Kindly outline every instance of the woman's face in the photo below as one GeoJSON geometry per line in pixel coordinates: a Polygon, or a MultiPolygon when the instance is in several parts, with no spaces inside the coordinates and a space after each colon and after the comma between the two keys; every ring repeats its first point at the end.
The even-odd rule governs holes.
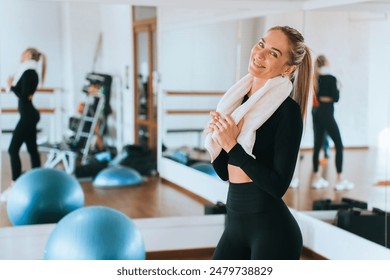
{"type": "Polygon", "coordinates": [[[289,48],[288,40],[282,31],[278,30],[272,30],[265,34],[265,36],[252,48],[250,58],[248,69],[248,72],[257,78],[262,79],[268,79],[273,78],[277,76],[284,75],[289,75],[295,68],[295,66],[288,66],[289,59],[288,46],[289,48]]]}
{"type": "Polygon", "coordinates": [[[32,57],[31,53],[27,50],[25,50],[21,55],[20,61],[23,62],[24,62],[31,59],[32,57]]]}

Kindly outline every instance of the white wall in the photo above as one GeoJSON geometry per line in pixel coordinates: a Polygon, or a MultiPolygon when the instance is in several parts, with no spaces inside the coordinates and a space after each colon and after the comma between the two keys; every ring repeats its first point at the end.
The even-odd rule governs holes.
{"type": "MultiPolygon", "coordinates": [[[[161,27],[162,30],[160,35],[158,63],[161,74],[161,83],[160,87],[166,90],[202,90],[209,91],[226,90],[235,80],[236,54],[236,44],[237,22],[225,22],[195,27],[181,28],[170,30],[165,30],[161,27]],[[221,46],[225,47],[221,51],[221,46]]],[[[159,27],[165,23],[159,22],[159,27]]]]}
{"type": "MultiPolygon", "coordinates": [[[[169,9],[158,8],[158,26],[159,30],[158,43],[158,70],[161,74],[161,79],[159,87],[160,97],[164,98],[162,102],[162,110],[173,109],[211,109],[215,107],[220,97],[213,96],[208,98],[180,97],[169,97],[163,96],[163,91],[226,91],[236,80],[236,69],[238,65],[237,48],[238,25],[236,21],[222,22],[190,27],[174,26],[167,24],[161,19],[170,18],[165,13],[171,14],[169,9]]],[[[209,115],[182,115],[166,116],[163,111],[162,116],[163,120],[159,122],[165,129],[174,128],[202,128],[208,120],[209,115]]],[[[188,146],[198,146],[198,134],[184,134],[166,135],[163,130],[162,141],[167,147],[188,146]]]]}
{"type": "Polygon", "coordinates": [[[13,75],[19,66],[20,58],[21,53],[28,47],[34,47],[45,53],[48,58],[48,70],[46,78],[45,86],[50,87],[62,86],[62,56],[63,50],[61,42],[61,5],[57,3],[34,2],[22,1],[14,0],[16,1],[5,1],[1,3],[0,12],[0,33],[1,37],[0,46],[0,85],[4,86],[9,75],[13,75]]]}
{"type": "Polygon", "coordinates": [[[134,96],[133,65],[133,47],[131,23],[132,23],[131,12],[131,7],[128,5],[100,5],[103,37],[103,47],[101,71],[108,73],[114,77],[114,84],[118,87],[114,87],[111,98],[111,104],[113,109],[112,120],[112,130],[115,130],[115,134],[118,142],[118,146],[123,147],[123,144],[134,143],[134,96]],[[126,66],[130,70],[126,74],[126,66]]]}
{"type": "MultiPolygon", "coordinates": [[[[369,125],[368,136],[370,145],[378,145],[378,137],[381,131],[384,131],[386,127],[390,130],[390,64],[387,62],[390,61],[390,54],[389,50],[390,42],[390,19],[378,20],[366,20],[370,27],[367,40],[369,44],[369,73],[368,104],[366,105],[368,108],[368,117],[367,121],[369,125]]],[[[390,143],[390,139],[387,139],[387,143],[390,143]]]]}
{"type": "MultiPolygon", "coordinates": [[[[91,3],[79,3],[74,2],[70,3],[65,3],[64,8],[66,12],[62,22],[64,30],[67,32],[64,42],[67,46],[67,50],[69,55],[63,63],[69,67],[68,75],[72,75],[69,78],[73,83],[65,85],[68,92],[68,101],[69,115],[74,115],[78,104],[84,95],[82,89],[86,82],[85,78],[87,73],[91,72],[93,69],[93,63],[96,47],[100,33],[102,29],[101,24],[101,18],[99,5],[91,3]]],[[[101,60],[98,61],[97,67],[101,67],[101,60]]]]}

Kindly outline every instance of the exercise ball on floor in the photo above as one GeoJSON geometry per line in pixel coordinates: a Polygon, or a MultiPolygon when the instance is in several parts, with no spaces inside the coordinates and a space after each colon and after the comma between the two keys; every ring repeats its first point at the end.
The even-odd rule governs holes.
{"type": "Polygon", "coordinates": [[[114,188],[141,184],[143,181],[141,174],[133,168],[132,168],[119,165],[115,166],[108,167],[99,172],[96,176],[93,181],[93,186],[99,188],[114,188]]]}
{"type": "Polygon", "coordinates": [[[212,164],[208,162],[199,162],[192,164],[191,167],[197,170],[212,176],[218,177],[218,176],[214,169],[212,164]]]}
{"type": "Polygon", "coordinates": [[[51,233],[46,244],[44,254],[44,259],[55,260],[145,260],[145,251],[144,242],[140,232],[137,228],[132,220],[120,211],[104,206],[89,206],[75,211],[64,217],[55,227],[51,233]]]}
{"type": "Polygon", "coordinates": [[[7,214],[12,225],[27,225],[34,224],[55,223],[69,213],[84,206],[84,193],[78,181],[73,177],[62,170],[45,168],[36,168],[25,173],[18,178],[10,191],[7,203],[7,214]]]}

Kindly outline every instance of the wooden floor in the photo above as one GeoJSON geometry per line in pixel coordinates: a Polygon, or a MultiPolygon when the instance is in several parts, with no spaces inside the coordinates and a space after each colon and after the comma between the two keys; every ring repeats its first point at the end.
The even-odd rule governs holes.
{"type": "MultiPolygon", "coordinates": [[[[334,200],[339,200],[343,197],[347,197],[368,202],[370,207],[376,207],[386,210],[386,201],[390,201],[386,186],[376,186],[377,181],[388,181],[389,172],[381,154],[374,149],[367,149],[346,149],[344,155],[344,173],[347,178],[355,183],[356,187],[350,191],[335,191],[332,186],[334,185],[336,174],[334,162],[334,151],[331,151],[330,158],[327,165],[320,166],[323,177],[329,181],[331,185],[329,188],[319,190],[310,188],[312,171],[312,150],[302,150],[301,155],[296,168],[295,177],[299,179],[299,188],[289,188],[284,198],[287,206],[301,210],[311,210],[313,200],[328,198],[334,200]]],[[[91,182],[81,182],[85,195],[85,206],[96,205],[102,205],[114,208],[133,218],[204,215],[204,205],[209,202],[185,191],[179,187],[156,176],[150,178],[141,185],[114,189],[102,189],[94,188],[91,182]]],[[[10,184],[9,156],[3,152],[2,161],[2,175],[1,180],[3,189],[10,184]]],[[[0,207],[0,227],[11,226],[6,214],[6,204],[2,203],[0,207]]],[[[24,167],[28,171],[29,165],[27,154],[22,154],[24,167]]],[[[320,256],[313,256],[311,252],[306,252],[302,259],[320,258],[320,256]]],[[[209,259],[210,251],[199,253],[199,258],[209,259]]]]}

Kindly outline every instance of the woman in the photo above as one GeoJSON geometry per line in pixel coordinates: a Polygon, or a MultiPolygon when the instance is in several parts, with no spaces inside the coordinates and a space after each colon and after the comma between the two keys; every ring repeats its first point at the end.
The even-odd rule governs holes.
{"type": "MultiPolygon", "coordinates": [[[[313,135],[316,135],[317,133],[316,128],[317,130],[316,118],[315,116],[317,112],[319,105],[319,103],[315,92],[313,93],[312,104],[312,109],[313,129],[313,135]]],[[[324,137],[323,144],[322,148],[324,153],[324,158],[320,160],[319,159],[319,164],[322,165],[326,165],[329,157],[329,153],[330,145],[328,136],[325,133],[324,137]]]]}
{"type": "Polygon", "coordinates": [[[247,75],[225,93],[218,105],[216,112],[211,112],[211,119],[205,131],[206,137],[205,145],[211,155],[213,165],[218,175],[224,180],[230,180],[227,200],[227,226],[214,252],[213,259],[299,259],[302,247],[302,237],[299,227],[282,198],[288,188],[294,172],[300,145],[312,78],[311,57],[302,35],[296,30],[287,26],[277,26],[268,30],[264,37],[252,48],[247,75]],[[290,80],[293,76],[295,80],[291,98],[292,84],[290,80]],[[239,102],[225,102],[235,97],[239,102]],[[240,110],[250,103],[244,114],[240,110]]]}
{"type": "MultiPolygon", "coordinates": [[[[18,98],[18,109],[20,114],[20,118],[14,130],[8,151],[10,156],[12,175],[12,181],[17,180],[22,171],[19,151],[23,143],[25,143],[31,160],[31,167],[36,168],[41,166],[41,162],[36,142],[37,138],[37,124],[40,119],[39,111],[35,108],[32,102],[33,95],[35,93],[39,83],[39,79],[37,71],[38,63],[42,58],[42,66],[41,83],[44,83],[46,68],[46,57],[35,48],[28,48],[21,54],[21,64],[17,73],[14,77],[10,77],[7,82],[8,86],[15,94],[18,98]]],[[[7,193],[3,193],[2,199],[3,201],[7,193]]]]}
{"type": "Polygon", "coordinates": [[[314,86],[319,105],[315,114],[313,114],[313,121],[316,125],[314,140],[313,165],[313,176],[312,187],[317,188],[328,187],[328,182],[319,175],[319,155],[326,133],[331,138],[334,143],[336,151],[335,163],[336,165],[337,175],[335,187],[336,190],[351,190],[355,185],[351,182],[342,178],[343,156],[343,145],[340,132],[336,121],[334,117],[334,103],[339,101],[339,90],[337,86],[337,80],[329,71],[329,63],[327,59],[324,55],[320,55],[316,60],[315,65],[314,86]]]}

